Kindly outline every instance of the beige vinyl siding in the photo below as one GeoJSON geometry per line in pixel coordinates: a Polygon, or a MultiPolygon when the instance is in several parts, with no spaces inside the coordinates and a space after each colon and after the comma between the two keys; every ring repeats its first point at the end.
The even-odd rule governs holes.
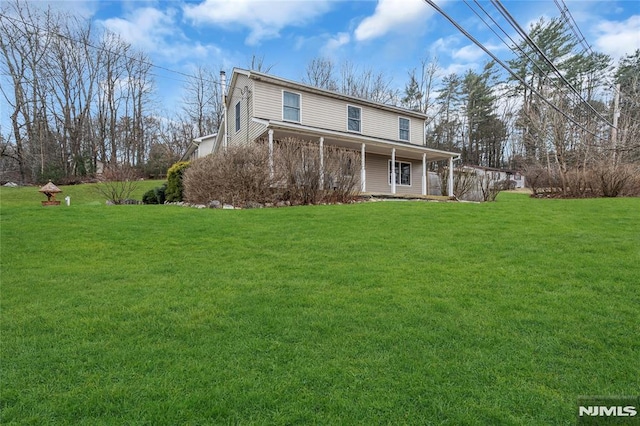
{"type": "MultiPolygon", "coordinates": [[[[392,155],[384,156],[372,154],[366,154],[366,191],[372,193],[378,193],[391,194],[391,186],[389,182],[389,163],[392,155]]],[[[396,194],[407,194],[420,195],[422,191],[422,160],[411,160],[400,157],[396,157],[396,161],[408,163],[411,163],[411,186],[396,185],[396,194]]]]}
{"type": "Polygon", "coordinates": [[[259,118],[282,121],[282,99],[284,90],[301,94],[301,124],[314,127],[344,132],[348,132],[347,105],[356,106],[362,108],[361,121],[361,135],[397,141],[399,140],[399,122],[398,117],[410,118],[410,142],[419,145],[423,145],[424,133],[424,119],[417,117],[408,117],[398,112],[383,110],[356,102],[343,100],[295,89],[280,86],[262,81],[255,81],[254,100],[254,115],[259,118]]]}
{"type": "Polygon", "coordinates": [[[264,125],[251,120],[249,124],[249,138],[250,140],[254,140],[260,137],[267,129],[268,128],[264,125]]]}
{"type": "Polygon", "coordinates": [[[235,88],[234,86],[228,95],[232,98],[228,104],[228,118],[227,125],[229,136],[229,145],[233,146],[237,144],[243,144],[251,140],[249,137],[249,128],[252,124],[251,115],[253,107],[251,100],[252,86],[253,82],[244,75],[238,73],[235,88]],[[240,131],[236,132],[235,128],[236,120],[236,104],[240,101],[240,131]],[[249,90],[244,90],[246,86],[249,90]],[[243,95],[242,91],[246,92],[243,95]]]}
{"type": "Polygon", "coordinates": [[[366,154],[365,162],[366,170],[366,191],[373,193],[390,193],[391,190],[387,178],[387,163],[391,156],[388,157],[370,154],[366,154]]]}
{"type": "Polygon", "coordinates": [[[254,81],[254,94],[253,98],[254,106],[254,116],[261,119],[282,120],[282,87],[266,83],[262,81],[254,81]]]}

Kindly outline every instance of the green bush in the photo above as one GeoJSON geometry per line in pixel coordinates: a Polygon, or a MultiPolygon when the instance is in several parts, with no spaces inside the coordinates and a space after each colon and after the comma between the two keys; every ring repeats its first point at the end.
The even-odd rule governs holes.
{"type": "Polygon", "coordinates": [[[149,190],[143,194],[142,198],[142,202],[145,204],[158,204],[158,201],[156,197],[155,190],[151,189],[149,190]]]}
{"type": "Polygon", "coordinates": [[[166,201],[173,202],[178,202],[183,200],[183,176],[184,172],[189,166],[190,162],[178,162],[169,168],[167,175],[167,186],[165,192],[166,201]]]}
{"type": "Polygon", "coordinates": [[[165,193],[167,186],[166,182],[162,186],[151,189],[144,193],[142,197],[143,204],[164,204],[165,200],[165,193]]]}
{"type": "Polygon", "coordinates": [[[154,193],[156,197],[158,204],[164,204],[164,203],[166,199],[166,195],[165,197],[167,187],[167,183],[165,182],[162,186],[154,188],[154,193]]]}

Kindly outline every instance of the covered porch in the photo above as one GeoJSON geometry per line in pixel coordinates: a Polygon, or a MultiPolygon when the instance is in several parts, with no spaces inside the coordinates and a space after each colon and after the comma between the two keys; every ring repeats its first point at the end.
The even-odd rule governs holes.
{"type": "Polygon", "coordinates": [[[298,138],[318,145],[322,164],[323,146],[335,146],[359,152],[361,160],[360,175],[360,189],[363,194],[401,196],[433,196],[434,174],[428,172],[428,162],[448,161],[448,179],[442,185],[446,185],[448,197],[453,197],[453,161],[460,154],[432,149],[421,146],[369,137],[354,133],[341,132],[311,127],[287,122],[253,119],[256,123],[264,126],[257,138],[268,141],[271,168],[273,163],[272,159],[274,142],[284,138],[298,138]]]}

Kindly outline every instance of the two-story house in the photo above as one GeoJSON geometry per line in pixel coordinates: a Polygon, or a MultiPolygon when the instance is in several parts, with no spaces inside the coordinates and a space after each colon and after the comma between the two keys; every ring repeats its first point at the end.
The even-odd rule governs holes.
{"type": "MultiPolygon", "coordinates": [[[[231,76],[225,98],[225,110],[224,119],[217,134],[208,136],[209,140],[215,138],[210,148],[198,150],[198,155],[202,156],[236,144],[253,143],[257,140],[267,140],[272,153],[274,140],[291,137],[318,144],[321,153],[323,146],[333,145],[361,152],[360,186],[362,192],[380,194],[398,194],[425,195],[429,193],[427,166],[428,162],[447,160],[449,164],[448,194],[453,197],[453,160],[460,154],[426,148],[424,144],[426,114],[374,102],[307,85],[259,72],[235,68],[231,76]]],[[[222,84],[226,86],[226,77],[221,73],[222,84]]],[[[207,138],[196,142],[204,145],[207,138]]]]}

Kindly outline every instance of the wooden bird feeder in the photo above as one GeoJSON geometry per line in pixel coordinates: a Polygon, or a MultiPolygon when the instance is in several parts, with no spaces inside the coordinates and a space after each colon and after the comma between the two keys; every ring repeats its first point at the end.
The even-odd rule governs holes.
{"type": "Polygon", "coordinates": [[[39,192],[40,192],[47,196],[47,201],[42,201],[42,205],[45,206],[60,205],[60,201],[55,200],[55,194],[63,192],[49,180],[49,182],[41,188],[40,188],[39,192]]]}

